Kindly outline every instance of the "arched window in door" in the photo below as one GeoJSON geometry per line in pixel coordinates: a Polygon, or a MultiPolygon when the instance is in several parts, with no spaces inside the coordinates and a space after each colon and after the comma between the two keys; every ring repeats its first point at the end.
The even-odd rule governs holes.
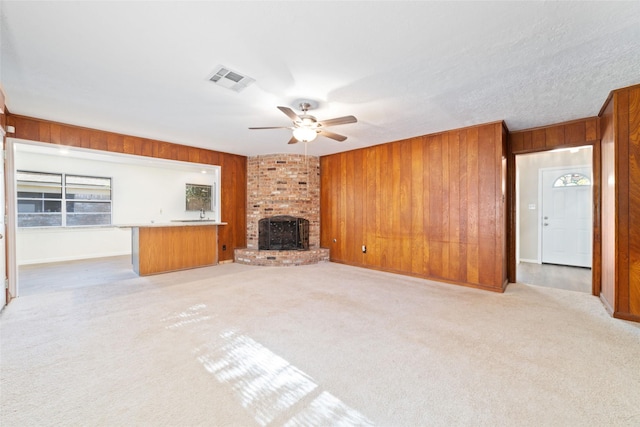
{"type": "Polygon", "coordinates": [[[591,180],[587,176],[577,173],[568,173],[559,177],[554,181],[553,186],[554,188],[561,187],[586,186],[591,186],[591,180]]]}

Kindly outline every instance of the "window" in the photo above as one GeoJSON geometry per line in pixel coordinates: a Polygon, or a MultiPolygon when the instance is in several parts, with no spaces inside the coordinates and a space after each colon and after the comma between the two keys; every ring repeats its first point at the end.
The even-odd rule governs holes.
{"type": "Polygon", "coordinates": [[[35,172],[17,171],[17,189],[18,227],[24,227],[57,226],[62,226],[62,175],[35,172]]]}
{"type": "Polygon", "coordinates": [[[581,186],[590,186],[591,184],[590,179],[582,174],[573,173],[568,173],[557,178],[552,187],[558,187],[581,186]]]}
{"type": "Polygon", "coordinates": [[[207,185],[192,184],[186,183],[186,211],[198,211],[203,210],[208,211],[212,211],[212,185],[207,185]]]}
{"type": "Polygon", "coordinates": [[[66,226],[73,226],[102,225],[107,225],[111,224],[111,179],[107,178],[67,175],[65,177],[66,226]]]}
{"type": "Polygon", "coordinates": [[[48,227],[111,225],[111,178],[23,171],[17,171],[18,227],[48,227]]]}

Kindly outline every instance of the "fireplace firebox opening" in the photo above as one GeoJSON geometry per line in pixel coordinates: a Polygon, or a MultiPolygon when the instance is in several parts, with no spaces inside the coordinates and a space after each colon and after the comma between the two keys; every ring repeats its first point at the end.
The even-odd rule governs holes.
{"type": "Polygon", "coordinates": [[[281,215],[264,218],[259,221],[259,227],[258,231],[259,243],[259,250],[309,250],[309,222],[307,219],[284,215],[281,215]]]}

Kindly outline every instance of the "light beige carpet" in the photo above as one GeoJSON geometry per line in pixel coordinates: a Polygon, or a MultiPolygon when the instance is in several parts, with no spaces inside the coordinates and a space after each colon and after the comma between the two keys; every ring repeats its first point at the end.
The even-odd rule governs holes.
{"type": "MultiPolygon", "coordinates": [[[[128,265],[117,267],[112,279],[105,271],[98,275],[88,262],[72,273],[76,278],[54,288],[59,273],[51,271],[0,314],[1,426],[334,426],[367,425],[396,426],[457,425],[640,425],[640,325],[610,318],[597,298],[583,293],[516,284],[499,294],[330,263],[302,267],[270,268],[232,264],[142,278],[128,273],[128,265]]],[[[42,273],[31,267],[22,276],[42,277],[42,273]]]]}

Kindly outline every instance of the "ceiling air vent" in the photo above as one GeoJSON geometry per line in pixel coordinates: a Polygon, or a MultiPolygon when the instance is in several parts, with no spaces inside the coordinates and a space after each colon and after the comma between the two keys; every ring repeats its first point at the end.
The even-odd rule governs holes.
{"type": "Polygon", "coordinates": [[[236,92],[240,92],[256,80],[254,79],[223,66],[217,66],[209,80],[218,85],[232,90],[236,92]]]}

